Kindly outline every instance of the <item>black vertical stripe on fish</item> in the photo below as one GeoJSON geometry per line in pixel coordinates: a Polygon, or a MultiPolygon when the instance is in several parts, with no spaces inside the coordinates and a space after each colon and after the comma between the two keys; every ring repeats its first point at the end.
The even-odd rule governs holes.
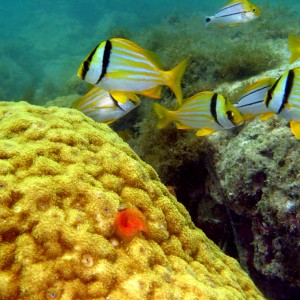
{"type": "Polygon", "coordinates": [[[288,74],[285,86],[284,94],[281,105],[277,113],[278,115],[281,112],[285,105],[286,104],[288,103],[288,99],[290,95],[292,88],[294,80],[295,74],[294,75],[294,70],[290,70],[288,74]]]}
{"type": "Polygon", "coordinates": [[[223,127],[219,122],[217,118],[217,110],[216,112],[217,100],[218,94],[216,93],[215,92],[211,99],[210,110],[211,114],[213,117],[216,123],[217,123],[222,127],[223,127]]]}
{"type": "Polygon", "coordinates": [[[98,44],[91,52],[84,62],[83,61],[83,65],[80,76],[84,81],[87,72],[89,71],[90,64],[94,55],[96,51],[99,46],[98,44]]]}
{"type": "Polygon", "coordinates": [[[102,64],[102,70],[99,78],[96,84],[98,84],[105,75],[107,72],[107,68],[109,64],[110,54],[111,54],[112,44],[110,40],[107,40],[105,46],[103,55],[102,64]]]}
{"type": "Polygon", "coordinates": [[[273,93],[278,83],[281,78],[280,76],[275,82],[272,87],[268,90],[265,104],[268,109],[269,105],[269,104],[271,100],[273,97],[273,93]]]}

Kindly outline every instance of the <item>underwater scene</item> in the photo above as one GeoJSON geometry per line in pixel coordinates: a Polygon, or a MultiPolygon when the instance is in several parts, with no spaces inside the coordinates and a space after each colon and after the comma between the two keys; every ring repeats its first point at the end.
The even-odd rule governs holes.
{"type": "Polygon", "coordinates": [[[256,299],[287,300],[300,299],[300,2],[289,0],[176,1],[66,0],[49,1],[25,0],[1,0],[0,9],[0,299],[204,299],[256,299]]]}

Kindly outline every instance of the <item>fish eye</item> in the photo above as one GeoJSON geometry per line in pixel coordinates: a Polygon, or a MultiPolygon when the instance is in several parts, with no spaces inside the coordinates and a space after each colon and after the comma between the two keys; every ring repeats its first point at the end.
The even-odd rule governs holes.
{"type": "Polygon", "coordinates": [[[251,10],[254,12],[257,10],[254,8],[251,10]]]}
{"type": "Polygon", "coordinates": [[[234,113],[231,111],[227,111],[226,114],[227,114],[227,118],[231,121],[235,120],[234,119],[234,113]]]}

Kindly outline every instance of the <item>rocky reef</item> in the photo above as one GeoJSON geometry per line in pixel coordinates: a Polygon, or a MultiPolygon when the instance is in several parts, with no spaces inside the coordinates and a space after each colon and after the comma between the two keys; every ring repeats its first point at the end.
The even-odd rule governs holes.
{"type": "MultiPolygon", "coordinates": [[[[293,289],[300,286],[300,279],[299,275],[300,263],[300,205],[299,201],[300,191],[299,171],[300,167],[300,143],[291,133],[286,121],[275,117],[263,123],[258,119],[248,123],[235,137],[218,134],[210,136],[207,140],[207,149],[213,149],[213,155],[207,156],[209,169],[211,173],[212,182],[210,195],[216,203],[224,205],[230,212],[232,225],[241,264],[268,279],[273,285],[275,290],[287,290],[291,287],[290,293],[293,289]]],[[[288,295],[286,299],[292,299],[288,295]]]]}
{"type": "MultiPolygon", "coordinates": [[[[202,138],[196,138],[195,132],[179,131],[172,125],[158,132],[155,128],[155,118],[147,107],[146,110],[148,116],[139,123],[140,134],[136,141],[131,141],[132,145],[145,161],[153,165],[165,184],[174,187],[178,199],[189,211],[193,221],[228,254],[238,259],[244,269],[248,270],[255,282],[270,299],[294,299],[300,291],[299,263],[300,231],[300,192],[299,169],[300,143],[291,133],[288,122],[278,117],[273,117],[263,122],[259,118],[246,122],[243,126],[230,131],[221,132],[202,138]]],[[[243,83],[237,83],[230,87],[226,85],[220,86],[220,90],[225,89],[231,94],[237,94],[243,83]]],[[[278,71],[274,70],[270,75],[275,77],[278,71]]]]}
{"type": "Polygon", "coordinates": [[[194,225],[187,211],[160,181],[154,169],[144,162],[106,125],[98,124],[73,109],[52,107],[44,108],[30,105],[24,102],[15,103],[1,102],[0,107],[1,125],[0,140],[0,299],[7,299],[263,299],[262,295],[236,260],[226,255],[194,225]],[[130,239],[123,239],[117,233],[116,216],[126,208],[136,209],[143,215],[147,228],[130,239]]]}

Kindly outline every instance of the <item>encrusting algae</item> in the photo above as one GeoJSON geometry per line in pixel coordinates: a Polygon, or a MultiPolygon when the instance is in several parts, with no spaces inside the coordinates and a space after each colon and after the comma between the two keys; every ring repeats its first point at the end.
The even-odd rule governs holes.
{"type": "Polygon", "coordinates": [[[24,102],[15,103],[1,102],[0,107],[0,260],[0,299],[206,299],[264,299],[261,294],[235,260],[227,256],[193,224],[187,211],[168,191],[160,181],[155,171],[145,163],[106,125],[96,123],[79,112],[72,109],[55,107],[45,108],[30,105],[24,102]],[[130,239],[118,233],[116,217],[127,209],[133,210],[138,221],[133,223],[138,230],[130,239]]]}

